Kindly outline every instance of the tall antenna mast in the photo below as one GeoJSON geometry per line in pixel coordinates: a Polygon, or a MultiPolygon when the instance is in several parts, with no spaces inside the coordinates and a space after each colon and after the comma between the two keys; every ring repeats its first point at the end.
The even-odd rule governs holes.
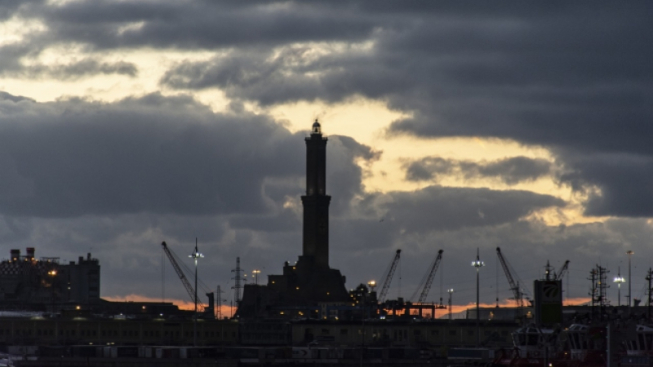
{"type": "Polygon", "coordinates": [[[161,264],[162,270],[162,303],[165,303],[165,253],[164,253],[160,256],[162,256],[161,264]]]}
{"type": "Polygon", "coordinates": [[[240,304],[240,298],[241,280],[241,272],[243,271],[240,267],[240,259],[241,258],[237,257],[237,261],[236,268],[231,271],[235,273],[234,281],[235,279],[235,285],[231,288],[234,289],[234,299],[236,303],[236,307],[238,308],[240,304]]]}

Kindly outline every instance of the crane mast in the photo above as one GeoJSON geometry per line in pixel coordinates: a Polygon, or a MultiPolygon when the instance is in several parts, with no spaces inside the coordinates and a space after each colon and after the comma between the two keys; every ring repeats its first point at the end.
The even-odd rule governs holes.
{"type": "Polygon", "coordinates": [[[381,291],[378,298],[379,303],[384,301],[395,271],[400,258],[401,249],[398,249],[387,272],[381,291]]]}
{"type": "Polygon", "coordinates": [[[417,303],[422,303],[426,301],[427,296],[429,292],[435,275],[438,269],[440,263],[442,259],[443,250],[442,249],[438,251],[438,254],[430,269],[428,274],[423,288],[417,303]]]}
{"type": "Polygon", "coordinates": [[[523,295],[519,287],[519,284],[515,282],[510,271],[507,263],[503,256],[499,247],[496,248],[498,257],[505,274],[518,307],[523,307],[523,295]]]}
{"type": "Polygon", "coordinates": [[[566,260],[564,264],[559,271],[555,274],[554,279],[555,280],[561,280],[568,270],[569,260],[566,260]]]}
{"type": "Polygon", "coordinates": [[[161,244],[164,251],[182,282],[191,299],[192,302],[195,302],[195,293],[194,289],[184,274],[182,270],[169,249],[168,248],[165,241],[161,244]]]}

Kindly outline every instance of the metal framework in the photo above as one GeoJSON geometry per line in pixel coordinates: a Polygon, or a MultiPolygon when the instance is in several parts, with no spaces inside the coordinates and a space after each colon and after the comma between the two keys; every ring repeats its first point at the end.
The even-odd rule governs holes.
{"type": "Polygon", "coordinates": [[[183,272],[170,250],[167,246],[166,242],[162,242],[162,246],[165,253],[173,266],[184,286],[190,297],[192,302],[196,302],[195,295],[195,291],[194,289],[186,277],[183,272]]]}
{"type": "Polygon", "coordinates": [[[518,307],[523,307],[523,294],[519,286],[519,283],[514,280],[512,275],[509,269],[507,262],[503,256],[499,247],[496,248],[498,257],[510,286],[510,289],[513,293],[513,295],[518,307]]]}
{"type": "MultiPolygon", "coordinates": [[[[436,273],[439,267],[442,257],[443,250],[441,248],[438,253],[435,259],[426,276],[425,281],[423,281],[423,287],[418,300],[417,303],[424,303],[426,300],[436,273]]],[[[415,293],[411,299],[415,299],[414,298],[416,294],[415,293]]],[[[419,291],[419,287],[416,292],[419,291]]]]}
{"type": "Polygon", "coordinates": [[[554,280],[561,280],[568,270],[569,260],[566,260],[564,264],[561,268],[555,275],[554,280]]]}
{"type": "Polygon", "coordinates": [[[231,271],[235,273],[235,277],[233,278],[235,281],[235,285],[231,288],[234,289],[234,300],[238,308],[240,304],[240,300],[241,280],[242,280],[241,276],[241,272],[243,272],[243,271],[240,267],[240,259],[241,258],[237,257],[236,268],[231,270],[231,271]]]}
{"type": "Polygon", "coordinates": [[[378,299],[379,302],[383,302],[386,296],[395,271],[400,258],[401,249],[398,249],[395,255],[389,268],[386,272],[385,279],[380,292],[378,299]]]}

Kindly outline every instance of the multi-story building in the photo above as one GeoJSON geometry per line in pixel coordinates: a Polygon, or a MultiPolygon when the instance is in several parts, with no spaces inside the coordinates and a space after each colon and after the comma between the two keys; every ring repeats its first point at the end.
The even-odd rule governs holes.
{"type": "Polygon", "coordinates": [[[0,262],[0,307],[6,309],[36,309],[51,308],[57,305],[65,303],[91,304],[100,302],[100,268],[99,261],[91,257],[90,252],[86,258],[80,256],[77,262],[73,261],[63,265],[58,258],[48,257],[39,259],[35,258],[35,249],[30,247],[27,250],[25,255],[21,255],[20,250],[16,249],[11,250],[9,259],[0,262]]]}

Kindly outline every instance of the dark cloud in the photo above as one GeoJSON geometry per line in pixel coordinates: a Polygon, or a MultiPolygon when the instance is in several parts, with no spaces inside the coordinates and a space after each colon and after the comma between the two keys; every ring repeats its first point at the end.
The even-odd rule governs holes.
{"type": "Polygon", "coordinates": [[[36,78],[42,78],[46,77],[63,80],[70,79],[76,79],[101,74],[112,74],[123,75],[133,77],[137,75],[138,71],[137,67],[132,63],[122,61],[114,62],[103,62],[91,57],[75,61],[65,64],[51,64],[36,63],[25,65],[21,62],[22,58],[37,56],[40,51],[34,47],[26,46],[22,44],[12,44],[0,47],[0,75],[15,77],[36,78]]]}
{"type": "Polygon", "coordinates": [[[368,194],[355,203],[348,217],[334,218],[332,240],[333,246],[337,249],[363,253],[367,251],[382,251],[399,245],[413,242],[417,238],[424,238],[441,231],[454,231],[479,227],[494,227],[518,221],[540,209],[562,207],[566,205],[564,201],[548,195],[541,195],[530,192],[517,190],[499,191],[481,188],[460,188],[431,186],[415,192],[391,192],[387,194],[368,194]]]}
{"type": "Polygon", "coordinates": [[[585,207],[587,215],[604,216],[612,215],[630,217],[653,217],[653,196],[650,191],[653,186],[653,157],[644,155],[622,154],[601,154],[597,155],[577,155],[572,159],[567,159],[568,171],[560,175],[560,181],[571,186],[575,190],[589,196],[585,207]]]}
{"type": "Polygon", "coordinates": [[[50,77],[56,79],[78,79],[87,76],[102,74],[115,74],[133,77],[137,75],[138,69],[133,63],[123,62],[110,63],[102,62],[92,59],[87,59],[79,61],[60,65],[34,65],[27,67],[20,68],[20,73],[29,78],[50,77]]]}
{"type": "MultiPolygon", "coordinates": [[[[293,134],[266,117],[247,114],[215,114],[206,107],[187,97],[165,97],[153,94],[138,98],[130,98],[114,103],[103,103],[72,99],[49,103],[37,103],[10,96],[0,100],[0,112],[4,112],[0,126],[0,164],[5,172],[0,184],[0,212],[11,215],[50,217],[117,214],[147,212],[201,215],[223,213],[265,214],[284,202],[274,202],[264,195],[264,184],[268,179],[296,177],[295,185],[277,186],[276,201],[287,195],[296,196],[301,192],[300,179],[304,172],[304,133],[293,134]]],[[[369,149],[346,137],[332,137],[330,153],[330,192],[343,201],[360,191],[361,170],[353,161],[359,158],[367,159],[373,155],[369,149]]]]}
{"type": "Polygon", "coordinates": [[[60,39],[87,44],[100,49],[123,47],[141,47],[145,46],[186,49],[240,46],[271,46],[288,43],[308,41],[325,41],[361,39],[368,35],[375,25],[373,21],[361,18],[360,14],[342,13],[343,7],[334,7],[326,3],[265,2],[197,1],[182,4],[174,1],[160,1],[156,3],[133,1],[114,2],[110,1],[96,1],[92,2],[71,2],[58,6],[45,6],[33,8],[30,15],[44,20],[48,25],[50,32],[44,39],[60,39]],[[135,24],[139,26],[123,28],[135,24]]]}
{"type": "Polygon", "coordinates": [[[486,189],[476,189],[432,186],[416,192],[398,192],[390,194],[391,200],[386,206],[388,219],[399,221],[401,227],[407,230],[430,228],[434,230],[453,229],[470,226],[491,226],[514,221],[527,215],[538,209],[550,207],[561,207],[565,205],[564,201],[549,195],[541,195],[526,191],[497,191],[486,189]]]}
{"type": "Polygon", "coordinates": [[[106,63],[91,59],[87,59],[80,61],[68,64],[35,68],[28,68],[27,73],[40,75],[44,74],[52,77],[61,79],[78,78],[89,75],[104,74],[116,74],[130,76],[136,76],[138,71],[136,66],[132,63],[124,62],[106,63]]]}
{"type": "Polygon", "coordinates": [[[483,161],[479,163],[471,161],[465,161],[449,160],[438,157],[426,157],[403,164],[406,171],[406,179],[413,181],[428,181],[433,180],[437,182],[437,175],[460,175],[467,179],[476,179],[486,177],[499,179],[509,185],[514,185],[520,182],[527,181],[532,181],[546,175],[550,174],[552,165],[549,161],[542,159],[533,159],[521,156],[489,162],[483,161]]]}
{"type": "Polygon", "coordinates": [[[22,96],[16,96],[3,91],[0,91],[0,101],[10,101],[15,103],[23,101],[30,102],[35,102],[33,99],[22,96]]]}
{"type": "Polygon", "coordinates": [[[24,0],[26,1],[12,2],[4,2],[0,3],[0,21],[6,20],[16,15],[29,9],[34,5],[42,5],[47,2],[44,0],[24,0]]]}

